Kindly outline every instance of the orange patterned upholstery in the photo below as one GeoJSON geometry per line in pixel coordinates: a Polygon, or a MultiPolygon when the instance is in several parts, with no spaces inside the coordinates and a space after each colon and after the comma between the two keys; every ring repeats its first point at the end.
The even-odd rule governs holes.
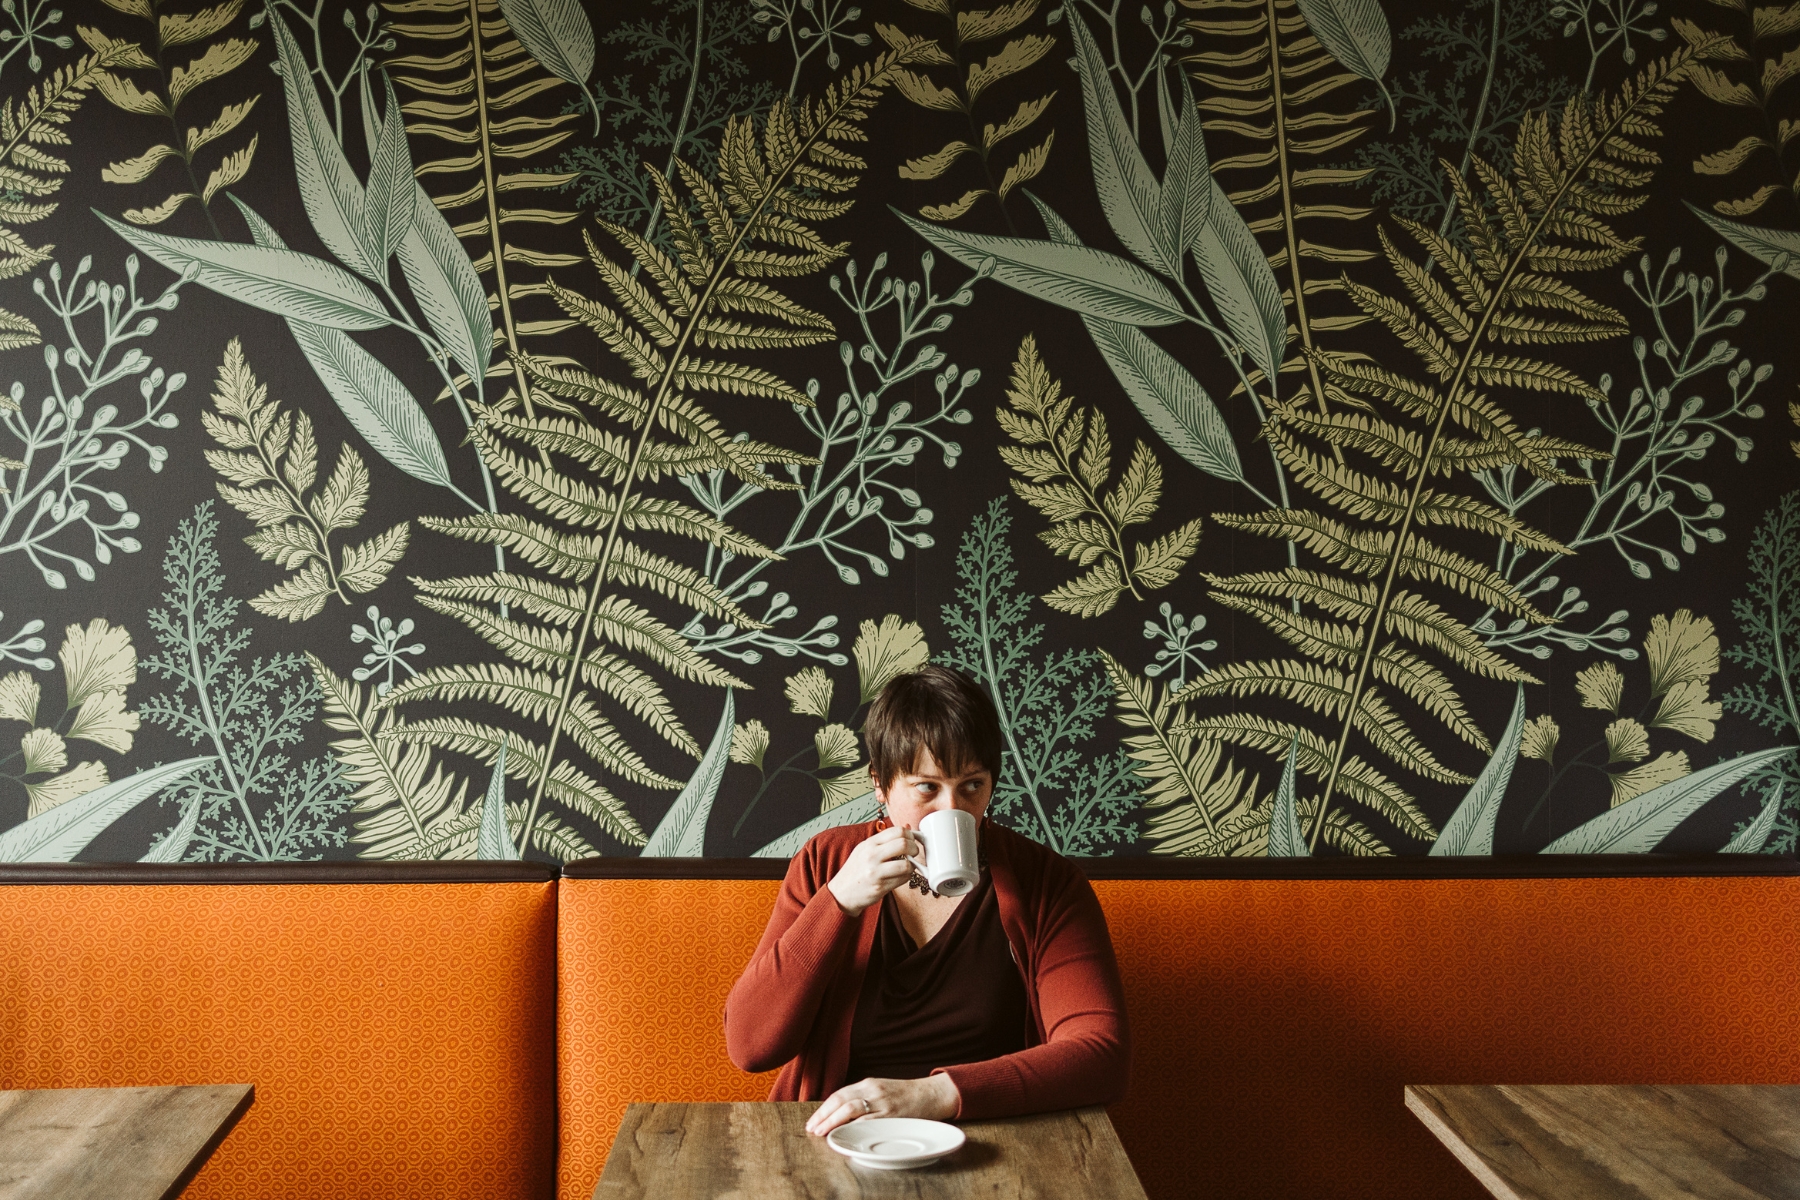
{"type": "Polygon", "coordinates": [[[1096,881],[1120,960],[1137,1045],[1131,1093],[1111,1114],[1151,1197],[1481,1198],[1487,1194],[1402,1105],[1405,1082],[1800,1083],[1800,877],[1337,881],[1096,881]]]}
{"type": "MultiPolygon", "coordinates": [[[[1800,877],[1705,878],[1099,881],[1131,1008],[1136,1054],[1131,1094],[1112,1116],[1151,1198],[1482,1198],[1480,1186],[1402,1105],[1404,1082],[1800,1082],[1800,877]]],[[[587,1199],[628,1101],[756,1099],[766,1094],[771,1077],[737,1074],[723,1053],[723,999],[760,935],[778,885],[758,880],[562,880],[559,943],[562,1148],[558,1200],[587,1199]]]]}
{"type": "Polygon", "coordinates": [[[194,1200],[354,1200],[362,1197],[503,1200],[551,1195],[555,1141],[554,1077],[555,883],[0,886],[0,1089],[252,1081],[256,1102],[184,1194],[194,1200]]]}
{"type": "Polygon", "coordinates": [[[559,1099],[561,1139],[557,1192],[559,1200],[589,1200],[628,1103],[642,1101],[765,1100],[776,1075],[740,1073],[727,1059],[723,1034],[723,1001],[761,936],[779,888],[778,881],[729,879],[564,879],[560,881],[558,932],[559,1099]]]}

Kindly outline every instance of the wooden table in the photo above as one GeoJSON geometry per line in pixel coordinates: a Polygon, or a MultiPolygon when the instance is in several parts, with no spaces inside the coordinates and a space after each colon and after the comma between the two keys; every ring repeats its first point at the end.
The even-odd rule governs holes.
{"type": "Polygon", "coordinates": [[[891,1198],[1035,1197],[1044,1200],[1144,1200],[1145,1194],[1102,1107],[1017,1118],[959,1123],[968,1140],[959,1151],[929,1167],[899,1172],[858,1168],[803,1129],[817,1102],[637,1103],[627,1109],[593,1200],[752,1198],[756,1200],[885,1200],[891,1198]]]}
{"type": "Polygon", "coordinates": [[[178,1196],[254,1100],[254,1087],[248,1084],[0,1091],[0,1200],[166,1200],[178,1196]]]}
{"type": "Polygon", "coordinates": [[[1405,1089],[1406,1104],[1493,1194],[1503,1200],[1692,1200],[1800,1200],[1800,1086],[1759,1086],[1428,1086],[1412,1085],[1405,1089]]]}

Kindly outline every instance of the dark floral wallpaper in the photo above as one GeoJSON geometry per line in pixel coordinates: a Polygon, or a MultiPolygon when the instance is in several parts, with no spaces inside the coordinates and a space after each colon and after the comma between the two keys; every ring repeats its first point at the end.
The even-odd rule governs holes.
{"type": "Polygon", "coordinates": [[[575,0],[103,0],[8,0],[0,32],[0,861],[782,855],[819,829],[872,815],[860,726],[881,683],[928,660],[960,665],[992,691],[1006,733],[995,815],[1065,854],[1287,855],[1794,850],[1800,830],[1800,350],[1800,6],[1737,0],[1186,0],[1149,7],[1101,0],[684,0],[582,4],[575,0]]]}

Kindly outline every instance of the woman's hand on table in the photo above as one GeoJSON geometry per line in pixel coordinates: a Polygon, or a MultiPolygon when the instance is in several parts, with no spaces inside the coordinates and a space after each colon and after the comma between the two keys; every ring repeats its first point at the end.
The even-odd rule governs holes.
{"type": "Polygon", "coordinates": [[[919,1080],[866,1079],[838,1090],[825,1100],[808,1120],[805,1130],[821,1137],[833,1129],[863,1117],[911,1117],[945,1121],[955,1116],[960,1105],[960,1094],[948,1074],[935,1074],[919,1080]]]}
{"type": "Polygon", "coordinates": [[[913,869],[909,857],[919,852],[919,845],[910,830],[900,827],[890,827],[877,832],[857,845],[827,886],[846,915],[856,917],[909,879],[913,869]]]}

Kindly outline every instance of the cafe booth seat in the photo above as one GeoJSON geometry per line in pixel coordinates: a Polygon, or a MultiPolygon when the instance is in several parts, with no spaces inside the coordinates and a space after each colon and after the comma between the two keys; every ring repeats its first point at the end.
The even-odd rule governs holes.
{"type": "Polygon", "coordinates": [[[193,1200],[524,1199],[551,1195],[555,1160],[556,871],[528,864],[423,863],[230,866],[77,865],[0,867],[0,1089],[252,1082],[255,1102],[183,1194],[193,1200]]]}
{"type": "MultiPolygon", "coordinates": [[[[0,867],[0,1089],[251,1081],[257,1102],[193,1183],[189,1196],[261,1200],[588,1199],[628,1102],[763,1099],[773,1078],[736,1072],[723,1051],[723,1000],[763,930],[785,864],[779,861],[603,859],[551,869],[521,864],[318,864],[250,867],[53,865],[0,867]]],[[[1728,855],[1686,860],[1647,857],[1514,860],[1092,860],[1083,864],[1108,915],[1136,1042],[1131,1092],[1111,1116],[1150,1197],[1477,1200],[1485,1193],[1402,1105],[1404,1083],[1535,1082],[1800,1083],[1800,866],[1788,859],[1728,855]]]]}
{"type": "MultiPolygon", "coordinates": [[[[1118,953],[1135,1048],[1130,1094],[1110,1115],[1151,1200],[1480,1200],[1488,1194],[1402,1104],[1405,1083],[1800,1083],[1800,865],[1766,856],[1538,858],[1516,860],[1085,860],[1118,953]]],[[[738,1074],[725,1057],[721,1014],[726,994],[762,934],[785,862],[605,859],[568,865],[560,888],[559,953],[561,1136],[558,1200],[587,1200],[628,1102],[761,1099],[771,1079],[738,1074]]]]}

